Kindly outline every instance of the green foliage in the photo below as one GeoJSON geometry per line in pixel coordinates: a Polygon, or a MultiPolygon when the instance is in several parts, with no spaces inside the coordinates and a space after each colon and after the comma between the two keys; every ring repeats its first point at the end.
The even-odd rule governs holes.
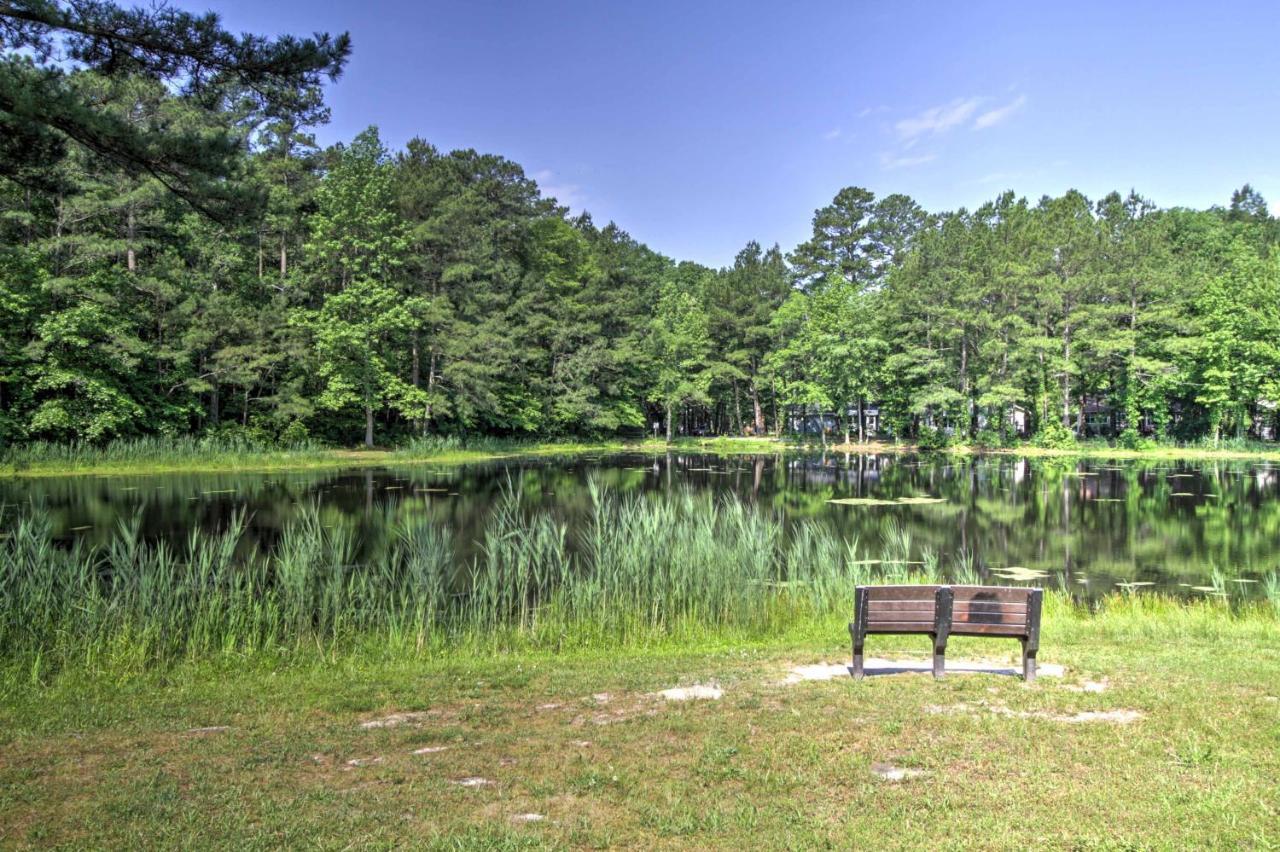
{"type": "Polygon", "coordinates": [[[0,146],[0,175],[25,179],[45,177],[76,145],[100,155],[104,166],[130,174],[148,174],[200,209],[228,211],[224,204],[238,202],[242,187],[225,181],[241,168],[242,135],[226,125],[193,133],[189,127],[176,127],[140,112],[127,115],[99,108],[94,81],[150,80],[168,84],[175,100],[210,113],[233,102],[242,120],[291,117],[314,122],[326,114],[316,92],[324,79],[337,79],[351,50],[349,36],[318,34],[310,40],[286,36],[273,40],[251,35],[237,36],[223,28],[214,13],[197,15],[171,8],[125,9],[106,1],[71,3],[36,0],[0,6],[0,45],[8,51],[0,61],[0,122],[6,139],[16,138],[21,144],[0,146]]]}
{"type": "Polygon", "coordinates": [[[1280,429],[1280,233],[1259,193],[1244,186],[1226,210],[1162,210],[1138,195],[1112,193],[1095,202],[1074,191],[1033,204],[1009,191],[974,210],[929,215],[909,198],[847,186],[814,215],[812,235],[789,254],[751,241],[725,270],[674,261],[585,215],[570,217],[509,159],[468,150],[441,152],[420,138],[389,152],[371,127],[349,143],[318,151],[309,128],[326,114],[316,83],[342,68],[347,40],[229,36],[212,17],[168,11],[128,11],[98,4],[29,3],[0,10],[14,52],[0,70],[0,441],[106,442],[155,435],[247,435],[348,445],[463,433],[526,437],[638,435],[660,422],[668,436],[778,434],[801,412],[849,442],[875,436],[937,447],[950,440],[998,447],[1015,439],[1011,422],[1045,424],[1040,443],[1068,446],[1066,432],[1140,448],[1147,441],[1249,440],[1280,429]],[[235,217],[200,215],[243,201],[235,217]],[[878,434],[871,436],[866,410],[878,408],[878,434]],[[45,58],[55,46],[69,51],[61,65],[45,58]]]}
{"type": "Polygon", "coordinates": [[[1010,446],[1011,442],[1007,435],[998,430],[985,428],[978,431],[973,440],[973,445],[980,448],[987,449],[997,449],[1010,446]]]}
{"type": "Polygon", "coordinates": [[[704,285],[704,271],[684,264],[673,279],[667,282],[660,293],[650,331],[650,354],[656,369],[648,397],[665,408],[667,440],[671,440],[674,434],[674,412],[678,406],[708,401],[707,395],[712,378],[710,361],[711,345],[706,314],[703,310],[697,289],[704,285]]]}
{"type": "Polygon", "coordinates": [[[918,433],[916,444],[920,449],[928,451],[944,449],[952,443],[952,438],[943,428],[933,427],[922,427],[918,433]]]}
{"type": "Polygon", "coordinates": [[[1051,419],[1043,423],[1032,439],[1032,444],[1037,447],[1058,450],[1069,450],[1076,446],[1076,439],[1073,432],[1056,419],[1051,419]]]}

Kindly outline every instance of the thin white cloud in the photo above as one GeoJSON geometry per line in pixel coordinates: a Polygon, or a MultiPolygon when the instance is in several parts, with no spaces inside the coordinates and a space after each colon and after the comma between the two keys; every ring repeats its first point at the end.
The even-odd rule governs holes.
{"type": "Polygon", "coordinates": [[[530,175],[538,185],[543,197],[554,198],[559,204],[577,212],[582,212],[585,208],[586,196],[578,185],[560,182],[553,171],[549,169],[543,169],[530,175]]]}
{"type": "Polygon", "coordinates": [[[948,104],[928,109],[913,117],[900,120],[894,125],[900,139],[910,145],[922,136],[943,133],[968,122],[977,110],[982,99],[977,97],[956,99],[948,104]]]}
{"type": "Polygon", "coordinates": [[[823,134],[823,139],[829,141],[839,138],[842,134],[842,130],[839,128],[835,128],[823,134]]]}
{"type": "Polygon", "coordinates": [[[925,164],[931,162],[936,159],[936,154],[929,154],[914,156],[898,156],[890,154],[881,154],[881,165],[883,169],[888,170],[913,167],[925,164]]]}
{"type": "Polygon", "coordinates": [[[978,130],[989,128],[1002,123],[1026,104],[1027,100],[1026,95],[1020,95],[1012,101],[1002,106],[981,113],[974,122],[973,129],[978,130]]]}
{"type": "Polygon", "coordinates": [[[1023,178],[1025,176],[1016,172],[991,172],[975,178],[961,182],[965,185],[1011,184],[1012,182],[1023,178]]]}

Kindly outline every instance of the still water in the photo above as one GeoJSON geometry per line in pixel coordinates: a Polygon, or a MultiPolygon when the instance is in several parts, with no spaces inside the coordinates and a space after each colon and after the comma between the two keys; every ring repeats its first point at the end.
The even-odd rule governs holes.
{"type": "Polygon", "coordinates": [[[422,465],[295,472],[14,478],[0,480],[4,524],[23,508],[48,514],[58,540],[107,545],[122,523],[138,523],[145,538],[181,544],[193,533],[222,529],[238,511],[247,516],[246,546],[270,546],[301,507],[316,505],[328,523],[350,525],[366,541],[376,541],[394,519],[409,512],[450,529],[459,561],[471,559],[491,509],[504,489],[517,489],[528,512],[549,512],[566,525],[571,548],[590,508],[589,479],[619,494],[639,493],[657,501],[676,489],[694,489],[745,502],[792,525],[807,518],[825,524],[874,554],[886,535],[908,533],[914,559],[936,554],[943,568],[961,559],[994,583],[1029,579],[1090,598],[1133,583],[1187,596],[1210,594],[1214,579],[1233,596],[1258,594],[1263,578],[1280,568],[1280,465],[1248,461],[1170,462],[887,455],[716,456],[675,454],[519,459],[458,466],[422,465]],[[937,502],[895,502],[901,498],[934,498],[937,502]]]}

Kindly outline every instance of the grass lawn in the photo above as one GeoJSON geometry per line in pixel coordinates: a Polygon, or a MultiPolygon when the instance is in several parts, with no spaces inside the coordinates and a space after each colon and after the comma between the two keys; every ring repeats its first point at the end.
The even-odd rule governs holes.
{"type": "MultiPolygon", "coordinates": [[[[555,848],[559,847],[698,848],[1097,847],[1101,848],[1280,847],[1280,633],[1274,619],[1234,619],[1202,609],[1143,620],[1140,610],[1093,618],[1048,611],[1040,660],[1068,666],[1062,678],[1042,677],[1033,687],[1000,675],[901,675],[782,684],[795,665],[846,659],[838,623],[757,644],[419,661],[377,660],[368,653],[278,665],[265,661],[187,663],[134,676],[68,673],[43,686],[24,685],[10,669],[0,704],[0,846],[92,847],[555,848]],[[724,689],[719,700],[666,701],[654,692],[699,683],[724,689]],[[875,773],[888,767],[919,772],[894,782],[875,773]],[[1133,711],[1117,721],[1076,715],[1094,711],[1133,711]]],[[[953,639],[951,657],[1013,659],[1016,642],[953,639]]],[[[927,638],[871,638],[867,652],[894,656],[925,651],[927,638]]]]}

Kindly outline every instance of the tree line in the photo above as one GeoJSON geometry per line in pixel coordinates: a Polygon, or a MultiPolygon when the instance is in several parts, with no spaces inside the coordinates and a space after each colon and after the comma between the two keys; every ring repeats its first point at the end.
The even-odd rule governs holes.
{"type": "Polygon", "coordinates": [[[143,435],[214,434],[284,442],[390,443],[418,435],[595,436],[621,434],[779,434],[818,415],[820,437],[867,438],[869,409],[879,412],[878,434],[927,443],[958,439],[1005,442],[1017,428],[1050,443],[1098,432],[1124,441],[1275,436],[1280,395],[1280,229],[1261,196],[1246,185],[1221,209],[1161,209],[1133,192],[1092,201],[1077,192],[1033,202],[1009,192],[973,210],[930,214],[908,197],[846,187],[813,216],[813,237],[789,252],[749,242],[726,269],[676,261],[543,195],[519,165],[497,155],[440,150],[419,138],[392,152],[371,127],[348,143],[320,148],[311,130],[327,117],[318,85],[340,73],[351,46],[345,36],[270,40],[226,34],[214,16],[192,17],[163,8],[128,13],[108,3],[62,4],[36,1],[0,6],[0,327],[0,442],[109,440],[143,435]]]}

